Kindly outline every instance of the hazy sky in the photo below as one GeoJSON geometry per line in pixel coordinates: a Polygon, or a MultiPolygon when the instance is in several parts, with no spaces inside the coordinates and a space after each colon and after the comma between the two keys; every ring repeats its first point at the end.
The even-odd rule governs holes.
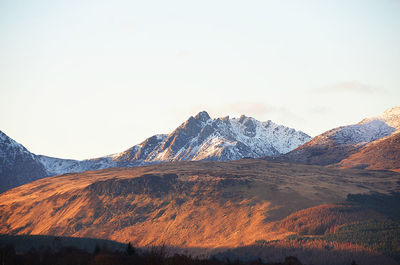
{"type": "Polygon", "coordinates": [[[122,151],[140,142],[153,134],[170,132],[191,116],[204,109],[213,117],[247,115],[263,121],[269,120],[301,130],[313,136],[337,126],[355,123],[366,117],[380,114],[384,110],[400,104],[400,0],[347,0],[323,1],[319,0],[207,1],[118,1],[39,1],[0,0],[0,129],[35,153],[65,158],[90,158],[122,151]]]}

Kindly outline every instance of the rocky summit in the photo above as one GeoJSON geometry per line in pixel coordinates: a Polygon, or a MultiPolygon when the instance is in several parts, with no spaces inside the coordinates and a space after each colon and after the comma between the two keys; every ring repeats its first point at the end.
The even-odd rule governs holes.
{"type": "Polygon", "coordinates": [[[114,167],[127,167],[174,161],[196,161],[200,160],[227,161],[243,158],[256,158],[264,156],[275,156],[286,153],[309,141],[311,137],[300,131],[277,124],[271,121],[261,122],[253,118],[242,115],[240,118],[231,118],[227,117],[212,119],[207,112],[203,111],[191,117],[169,134],[160,134],[152,136],[123,152],[93,159],[78,160],[55,158],[31,153],[24,147],[1,132],[0,146],[2,154],[0,178],[5,180],[0,184],[0,192],[30,182],[39,178],[68,173],[102,169],[114,167]],[[19,161],[24,161],[22,166],[18,166],[19,161]]]}

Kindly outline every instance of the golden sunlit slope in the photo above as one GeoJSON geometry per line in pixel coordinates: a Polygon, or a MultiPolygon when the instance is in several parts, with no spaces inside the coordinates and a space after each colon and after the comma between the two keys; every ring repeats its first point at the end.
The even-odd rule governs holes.
{"type": "Polygon", "coordinates": [[[138,246],[166,244],[166,245],[192,247],[231,247],[251,244],[260,239],[266,240],[281,239],[292,233],[284,227],[276,225],[278,221],[296,211],[326,203],[335,203],[344,201],[348,194],[376,192],[387,194],[400,191],[399,183],[400,175],[393,172],[377,172],[349,169],[339,170],[316,166],[275,163],[253,159],[247,159],[231,162],[183,162],[159,164],[145,167],[107,169],[45,178],[8,191],[0,195],[0,233],[17,234],[37,234],[103,238],[124,242],[131,242],[138,246]]]}
{"type": "Polygon", "coordinates": [[[398,133],[373,142],[367,145],[357,152],[344,159],[336,165],[343,167],[348,168],[358,167],[372,170],[391,170],[400,172],[400,133],[398,133]]]}

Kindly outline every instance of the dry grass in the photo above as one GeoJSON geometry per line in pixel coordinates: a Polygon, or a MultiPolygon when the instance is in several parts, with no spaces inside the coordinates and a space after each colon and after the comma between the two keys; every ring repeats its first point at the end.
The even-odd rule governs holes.
{"type": "Polygon", "coordinates": [[[400,172],[400,133],[398,133],[388,137],[375,141],[367,145],[357,152],[342,160],[338,165],[345,168],[361,167],[372,170],[390,170],[400,172]]]}
{"type": "Polygon", "coordinates": [[[328,169],[323,167],[270,162],[250,159],[230,162],[180,162],[133,168],[119,168],[64,175],[39,180],[0,194],[0,233],[81,236],[110,239],[122,242],[133,242],[136,246],[162,245],[212,248],[242,246],[251,244],[260,239],[268,240],[281,239],[292,233],[276,225],[278,221],[296,211],[326,203],[335,203],[344,201],[348,193],[365,193],[373,191],[383,193],[399,190],[399,174],[387,172],[374,172],[359,170],[342,170],[328,169]],[[171,178],[166,175],[173,174],[171,178]]]}
{"type": "Polygon", "coordinates": [[[362,208],[354,205],[334,204],[326,204],[310,208],[301,210],[290,215],[282,220],[279,225],[289,231],[302,235],[322,235],[328,233],[335,233],[337,229],[344,225],[346,225],[370,220],[383,221],[388,219],[384,216],[374,211],[362,208]]]}

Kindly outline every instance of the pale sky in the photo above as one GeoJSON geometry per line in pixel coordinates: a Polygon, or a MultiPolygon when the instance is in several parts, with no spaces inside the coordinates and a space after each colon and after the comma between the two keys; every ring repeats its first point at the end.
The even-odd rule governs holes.
{"type": "Polygon", "coordinates": [[[262,121],[270,120],[305,132],[313,136],[335,127],[355,123],[366,117],[377,115],[389,108],[400,105],[400,0],[345,0],[323,1],[319,0],[181,1],[84,1],[0,0],[0,129],[34,153],[64,158],[84,159],[120,152],[157,133],[169,133],[192,115],[204,109],[213,117],[247,115],[262,121]]]}

